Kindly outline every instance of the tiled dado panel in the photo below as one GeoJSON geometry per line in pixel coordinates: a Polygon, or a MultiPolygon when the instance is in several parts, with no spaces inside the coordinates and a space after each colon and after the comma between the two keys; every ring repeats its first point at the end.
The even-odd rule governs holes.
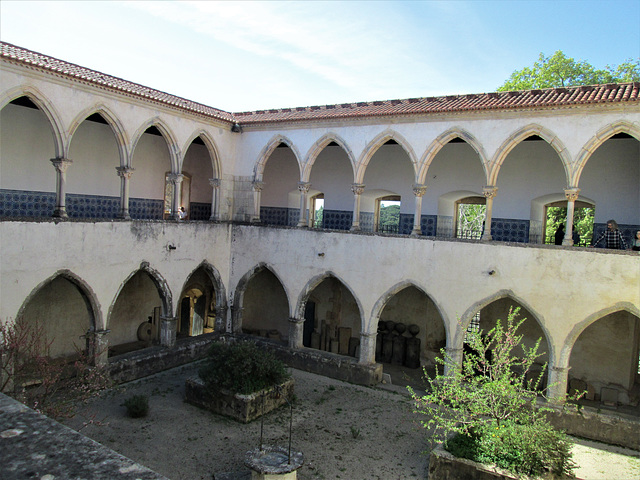
{"type": "Polygon", "coordinates": [[[290,226],[297,226],[300,217],[300,213],[299,209],[296,209],[288,208],[288,218],[287,225],[290,226]]]}
{"type": "Polygon", "coordinates": [[[437,228],[437,215],[421,215],[421,229],[422,235],[429,236],[436,236],[437,228]]]}
{"type": "Polygon", "coordinates": [[[129,213],[132,219],[163,219],[164,207],[164,200],[134,198],[130,198],[129,205],[129,213]]]}
{"type": "Polygon", "coordinates": [[[494,241],[525,243],[529,242],[529,220],[507,219],[494,218],[491,222],[491,234],[494,241]]]}
{"type": "Polygon", "coordinates": [[[349,230],[352,224],[353,212],[349,211],[340,211],[328,210],[324,209],[323,220],[323,228],[327,229],[340,230],[349,230]]]}
{"type": "Polygon", "coordinates": [[[373,232],[374,226],[374,218],[375,216],[373,212],[360,212],[359,221],[361,230],[371,232],[373,232]]]}
{"type": "Polygon", "coordinates": [[[67,213],[70,218],[87,218],[110,219],[117,217],[120,211],[120,197],[99,196],[89,195],[66,194],[66,209],[67,213]]]}
{"type": "Polygon", "coordinates": [[[0,189],[0,216],[9,217],[49,217],[53,214],[56,204],[56,194],[52,192],[43,192],[14,190],[0,189]]]}
{"type": "Polygon", "coordinates": [[[201,203],[191,202],[189,206],[188,220],[208,221],[211,216],[211,203],[201,203]]]}
{"type": "Polygon", "coordinates": [[[288,208],[282,207],[260,207],[260,218],[263,223],[269,225],[275,225],[286,226],[288,222],[288,208]]]}

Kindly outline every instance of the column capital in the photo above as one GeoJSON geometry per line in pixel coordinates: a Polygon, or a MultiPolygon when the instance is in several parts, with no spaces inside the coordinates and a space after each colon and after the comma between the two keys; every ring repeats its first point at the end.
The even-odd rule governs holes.
{"type": "Polygon", "coordinates": [[[253,181],[252,183],[252,187],[255,193],[256,192],[260,192],[263,190],[265,183],[261,181],[253,181]]]}
{"type": "Polygon", "coordinates": [[[311,183],[309,182],[298,182],[298,183],[297,187],[300,192],[305,194],[308,193],[309,190],[311,186],[311,183]]]}
{"type": "Polygon", "coordinates": [[[221,180],[218,178],[210,178],[209,181],[209,185],[213,188],[219,188],[221,184],[221,180]]]}
{"type": "Polygon", "coordinates": [[[351,190],[354,194],[355,195],[360,195],[364,192],[365,186],[364,184],[357,184],[355,183],[351,185],[351,190]]]}
{"type": "Polygon", "coordinates": [[[55,158],[49,159],[57,171],[61,173],[65,173],[67,169],[73,162],[71,159],[61,158],[62,157],[59,157],[55,158]]]}
{"type": "Polygon", "coordinates": [[[170,173],[167,178],[173,185],[177,185],[183,181],[184,175],[182,174],[170,173]]]}
{"type": "Polygon", "coordinates": [[[566,197],[568,201],[573,201],[575,202],[578,198],[580,190],[580,189],[575,187],[571,187],[564,190],[565,197],[566,197]]]}
{"type": "Polygon", "coordinates": [[[377,338],[377,332],[360,332],[361,341],[364,338],[370,339],[375,338],[377,338]]]}
{"type": "Polygon", "coordinates": [[[483,195],[488,199],[492,199],[496,196],[498,189],[498,187],[494,186],[484,186],[483,189],[483,195]]]}
{"type": "Polygon", "coordinates": [[[426,193],[427,187],[426,185],[422,184],[414,184],[412,188],[413,188],[413,192],[416,197],[421,197],[426,193]]]}
{"type": "Polygon", "coordinates": [[[123,166],[119,167],[115,167],[117,171],[118,176],[123,178],[130,179],[132,175],[135,170],[133,167],[127,166],[123,166]]]}

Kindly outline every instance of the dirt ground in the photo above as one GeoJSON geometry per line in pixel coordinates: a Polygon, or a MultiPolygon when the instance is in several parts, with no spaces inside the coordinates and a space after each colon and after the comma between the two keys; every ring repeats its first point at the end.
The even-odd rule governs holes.
{"type": "MultiPolygon", "coordinates": [[[[191,364],[123,385],[94,400],[82,414],[64,423],[93,439],[173,480],[222,478],[225,473],[246,472],[244,453],[260,445],[261,420],[245,425],[200,409],[184,402],[184,380],[197,372],[198,364],[191,364]],[[150,413],[145,419],[127,418],[123,401],[134,394],[149,395],[150,413]]],[[[295,381],[295,399],[293,407],[292,448],[304,454],[304,464],[298,471],[299,480],[326,479],[369,480],[426,479],[428,472],[428,456],[421,453],[428,448],[427,432],[419,426],[408,396],[400,385],[371,388],[358,386],[297,370],[292,370],[295,381]]],[[[640,452],[604,446],[593,442],[580,441],[574,448],[574,459],[578,464],[577,477],[587,480],[630,480],[640,478],[640,452]]],[[[290,409],[285,407],[266,415],[263,424],[264,443],[288,447],[290,409]]]]}

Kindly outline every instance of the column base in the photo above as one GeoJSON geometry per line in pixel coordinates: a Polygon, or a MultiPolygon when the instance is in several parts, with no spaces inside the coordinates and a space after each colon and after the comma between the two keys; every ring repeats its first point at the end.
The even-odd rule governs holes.
{"type": "Polygon", "coordinates": [[[55,209],[52,215],[52,217],[57,218],[68,218],[68,215],[66,211],[66,207],[60,207],[55,209]]]}
{"type": "Polygon", "coordinates": [[[410,232],[410,236],[421,236],[422,234],[421,227],[415,225],[411,233],[410,232]]]}
{"type": "Polygon", "coordinates": [[[492,241],[492,235],[490,234],[483,234],[481,238],[481,241],[492,241]]]}
{"type": "Polygon", "coordinates": [[[354,232],[359,231],[361,231],[361,229],[360,225],[352,225],[350,229],[350,231],[354,232]]]}

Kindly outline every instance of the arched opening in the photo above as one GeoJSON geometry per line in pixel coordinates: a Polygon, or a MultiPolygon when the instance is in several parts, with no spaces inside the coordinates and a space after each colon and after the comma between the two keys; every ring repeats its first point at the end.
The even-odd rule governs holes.
{"type": "Polygon", "coordinates": [[[120,165],[120,155],[117,141],[112,128],[101,113],[94,113],[86,118],[75,131],[71,142],[69,155],[73,162],[67,171],[67,186],[68,196],[67,207],[68,215],[73,218],[115,218],[120,210],[120,180],[115,169],[120,165]]]}
{"type": "Polygon", "coordinates": [[[109,356],[114,356],[148,347],[155,343],[159,340],[160,318],[162,311],[162,298],[155,282],[148,272],[141,270],[135,273],[122,287],[113,306],[109,321],[109,356]]]}
{"type": "Polygon", "coordinates": [[[214,285],[207,271],[201,267],[194,271],[187,281],[180,297],[180,308],[178,314],[178,322],[177,333],[178,337],[196,336],[202,334],[211,333],[215,330],[217,310],[217,293],[214,285]]]}
{"type": "Polygon", "coordinates": [[[568,391],[587,391],[584,402],[598,407],[613,408],[624,406],[637,407],[640,403],[640,363],[639,359],[640,341],[640,318],[627,311],[617,311],[603,317],[586,327],[576,340],[572,348],[569,363],[568,391]]]}
{"type": "Polygon", "coordinates": [[[265,184],[261,194],[260,218],[262,222],[272,225],[281,225],[296,226],[299,220],[300,206],[300,194],[298,190],[298,184],[300,176],[299,166],[295,155],[291,148],[285,143],[280,143],[272,152],[265,166],[262,179],[265,184]]]}
{"type": "MultiPolygon", "coordinates": [[[[347,230],[351,227],[353,212],[353,194],[350,187],[353,182],[353,169],[348,155],[342,147],[336,142],[330,142],[320,153],[316,158],[313,164],[309,178],[312,188],[322,193],[322,223],[318,224],[318,208],[313,209],[316,215],[315,225],[322,228],[340,230],[347,230]]],[[[316,203],[314,207],[318,207],[320,203],[316,203]]]]}
{"type": "Polygon", "coordinates": [[[342,355],[357,356],[360,342],[361,314],[357,302],[347,287],[339,280],[332,276],[327,276],[310,292],[305,305],[305,323],[303,331],[303,346],[342,355]]]}
{"type": "Polygon", "coordinates": [[[41,354],[56,358],[72,358],[80,352],[85,352],[87,347],[85,336],[89,331],[95,328],[95,319],[86,295],[78,287],[75,283],[62,275],[59,275],[42,286],[31,296],[21,310],[18,321],[23,323],[32,331],[42,335],[41,345],[48,347],[41,354]]]}
{"type": "Polygon", "coordinates": [[[241,324],[242,332],[251,335],[265,337],[284,344],[288,344],[289,320],[289,305],[286,293],[278,278],[267,268],[260,268],[247,282],[242,296],[241,313],[241,324]]]}
{"type": "Polygon", "coordinates": [[[164,214],[164,207],[166,188],[166,172],[171,170],[171,160],[168,142],[157,126],[149,126],[141,136],[136,145],[132,159],[132,167],[136,169],[130,180],[130,199],[129,212],[132,219],[162,219],[164,214]]]}
{"type": "Polygon", "coordinates": [[[428,295],[414,286],[408,286],[389,298],[380,314],[376,346],[376,361],[383,363],[385,372],[391,374],[393,380],[403,381],[407,376],[419,386],[422,375],[422,367],[432,374],[435,369],[436,358],[440,356],[440,350],[446,346],[446,332],[443,320],[436,306],[428,295]]]}
{"type": "Polygon", "coordinates": [[[0,216],[20,216],[51,217],[56,206],[56,173],[49,159],[56,157],[56,152],[52,126],[48,118],[28,96],[22,96],[10,102],[0,112],[0,143],[2,147],[2,159],[0,166],[0,216]]]}
{"type": "MultiPolygon", "coordinates": [[[[180,219],[185,220],[191,219],[191,210],[190,206],[191,202],[191,183],[192,177],[183,170],[180,191],[180,198],[178,202],[179,206],[178,207],[182,212],[180,219]]],[[[173,207],[173,199],[175,187],[174,182],[171,181],[171,172],[165,172],[165,184],[163,217],[166,219],[171,218],[173,207]]]]}
{"type": "MultiPolygon", "coordinates": [[[[567,218],[567,200],[549,203],[545,205],[544,222],[543,228],[545,233],[545,244],[549,244],[562,245],[562,240],[565,235],[565,227],[567,218]]],[[[593,234],[595,205],[587,202],[579,200],[575,202],[573,222],[574,231],[572,234],[575,246],[585,246],[590,244],[593,234]]]]}
{"type": "Polygon", "coordinates": [[[455,211],[454,215],[455,221],[455,238],[459,238],[479,240],[483,233],[486,214],[486,198],[478,196],[470,196],[461,199],[455,202],[455,211]]]}
{"type": "Polygon", "coordinates": [[[182,192],[181,205],[185,207],[188,219],[193,220],[209,220],[211,216],[212,198],[212,189],[209,180],[215,177],[212,165],[212,160],[211,155],[202,138],[198,136],[192,142],[186,152],[183,163],[182,172],[185,175],[182,186],[182,192]],[[187,179],[187,185],[184,184],[187,179]]]}

